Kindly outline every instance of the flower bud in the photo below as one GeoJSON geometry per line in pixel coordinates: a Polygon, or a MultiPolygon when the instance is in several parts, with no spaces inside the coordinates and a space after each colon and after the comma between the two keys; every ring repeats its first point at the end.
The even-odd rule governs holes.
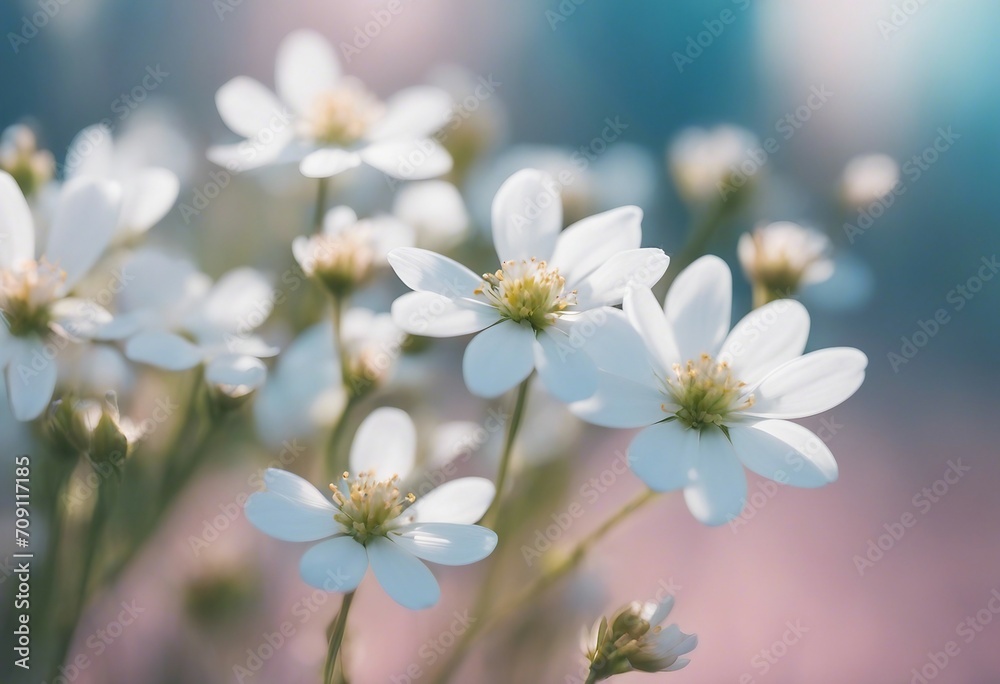
{"type": "Polygon", "coordinates": [[[22,124],[7,127],[0,138],[0,169],[10,174],[15,180],[25,197],[30,197],[52,179],[55,168],[54,156],[48,151],[38,149],[35,135],[31,128],[22,124]]]}
{"type": "Polygon", "coordinates": [[[828,257],[830,246],[829,239],[820,232],[789,222],[778,222],[758,228],[741,236],[738,245],[738,255],[744,273],[753,286],[755,307],[775,300],[794,296],[803,285],[821,282],[829,278],[833,272],[833,263],[828,257]]]}

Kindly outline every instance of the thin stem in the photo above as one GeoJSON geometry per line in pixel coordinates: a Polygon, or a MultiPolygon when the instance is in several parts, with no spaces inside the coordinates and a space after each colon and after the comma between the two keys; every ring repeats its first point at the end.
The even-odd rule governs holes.
{"type": "Polygon", "coordinates": [[[320,232],[322,225],[325,212],[328,178],[318,178],[318,187],[314,209],[313,222],[314,232],[320,232]]]}
{"type": "Polygon", "coordinates": [[[587,680],[586,680],[585,684],[594,684],[598,681],[596,672],[592,668],[588,674],[587,680]]]}
{"type": "Polygon", "coordinates": [[[495,529],[498,515],[501,505],[506,480],[509,472],[510,462],[514,444],[521,424],[531,379],[530,374],[519,386],[514,408],[502,452],[496,484],[496,496],[483,518],[482,524],[491,529],[495,529]]]}
{"type": "Polygon", "coordinates": [[[354,591],[345,594],[342,603],[331,632],[323,680],[324,684],[334,684],[334,673],[337,661],[346,629],[348,613],[354,597],[354,591]]]}
{"type": "Polygon", "coordinates": [[[353,397],[349,396],[343,410],[332,428],[325,452],[328,475],[334,478],[346,470],[347,460],[341,457],[341,446],[349,422],[349,415],[358,401],[353,397]]]}

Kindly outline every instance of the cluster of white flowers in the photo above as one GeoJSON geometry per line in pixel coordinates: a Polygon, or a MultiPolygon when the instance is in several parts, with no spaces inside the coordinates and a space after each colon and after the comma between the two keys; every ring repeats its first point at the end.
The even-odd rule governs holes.
{"type": "MultiPolygon", "coordinates": [[[[679,195],[702,223],[673,261],[643,229],[643,205],[656,191],[649,155],[628,145],[574,168],[577,153],[556,148],[515,148],[490,158],[497,138],[495,106],[480,119],[455,121],[453,92],[426,84],[382,99],[342,71],[331,45],[314,31],[297,31],[282,43],[277,58],[274,93],[255,79],[239,76],[220,87],[215,98],[221,120],[242,140],[208,149],[208,159],[234,173],[292,163],[318,192],[311,232],[285,242],[289,269],[279,280],[252,266],[236,266],[214,280],[179,250],[142,244],[147,232],[168,217],[183,183],[178,173],[143,157],[104,124],[85,128],[72,143],[61,178],[26,126],[9,129],[0,142],[0,357],[10,411],[17,420],[48,425],[60,448],[102,462],[113,452],[131,454],[140,435],[127,398],[136,373],[162,379],[186,371],[195,389],[171,452],[163,453],[165,493],[194,471],[183,451],[196,440],[195,420],[211,426],[241,414],[269,448],[305,440],[316,460],[295,465],[295,471],[334,480],[327,494],[288,470],[267,468],[262,490],[245,501],[246,518],[260,531],[285,542],[313,542],[298,564],[302,580],[317,588],[347,594],[339,625],[331,631],[330,663],[335,660],[351,597],[368,570],[401,606],[417,610],[437,604],[441,588],[424,562],[456,566],[482,561],[496,549],[519,494],[508,482],[510,454],[517,452],[530,467],[572,447],[546,436],[517,436],[522,423],[550,400],[528,386],[534,376],[551,399],[544,411],[599,426],[639,430],[628,447],[628,466],[651,492],[681,491],[693,517],[710,526],[739,517],[747,497],[747,470],[790,486],[820,487],[838,478],[838,464],[823,440],[793,420],[822,413],[847,400],[863,383],[868,358],[853,347],[806,351],[811,317],[796,295],[836,274],[833,245],[823,232],[786,221],[763,223],[739,237],[737,257],[753,294],[753,308],[732,325],[734,284],[728,263],[704,252],[763,180],[742,163],[756,144],[753,134],[732,126],[684,131],[668,149],[668,166],[679,195]],[[476,433],[476,424],[449,421],[423,439],[401,402],[423,413],[425,396],[453,391],[444,375],[459,368],[469,393],[489,401],[517,388],[514,409],[489,430],[507,434],[502,447],[483,449],[478,472],[497,470],[496,477],[454,477],[462,458],[496,439],[486,435],[472,447],[456,446],[457,432],[476,433]],[[365,164],[401,185],[379,211],[357,213],[354,192],[365,164]],[[428,371],[420,352],[456,349],[432,338],[469,337],[461,362],[448,352],[428,371]],[[438,131],[458,127],[462,164],[453,164],[449,139],[438,131]],[[754,177],[737,199],[724,190],[734,176],[754,177]],[[434,469],[450,473],[437,488],[420,487],[434,469]],[[430,457],[418,457],[431,434],[438,443],[430,457]],[[359,421],[349,450],[340,436],[359,421]],[[342,174],[355,179],[335,186],[327,179],[342,174]],[[284,303],[306,281],[301,300],[284,303]],[[327,192],[338,192],[336,206],[327,207],[327,192]]],[[[669,671],[683,668],[698,639],[663,623],[673,601],[629,604],[585,634],[590,682],[632,670],[669,671]]],[[[841,198],[851,207],[889,194],[898,175],[890,158],[855,159],[844,173],[841,198]]]]}

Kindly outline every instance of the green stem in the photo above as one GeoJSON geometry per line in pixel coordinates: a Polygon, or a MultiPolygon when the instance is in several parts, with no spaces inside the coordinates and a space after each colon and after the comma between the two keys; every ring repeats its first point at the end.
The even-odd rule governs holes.
{"type": "Polygon", "coordinates": [[[345,594],[339,611],[332,628],[323,679],[324,684],[334,684],[334,672],[346,629],[348,613],[354,597],[354,591],[345,594]]]}
{"type": "Polygon", "coordinates": [[[353,396],[349,396],[341,414],[332,428],[325,451],[328,475],[336,482],[336,477],[348,468],[347,457],[341,458],[341,446],[350,421],[349,416],[357,402],[353,396]]]}
{"type": "Polygon", "coordinates": [[[489,508],[483,518],[482,524],[491,529],[495,529],[506,482],[510,467],[510,463],[514,445],[521,423],[526,403],[526,399],[531,379],[530,374],[519,386],[514,408],[502,452],[496,484],[496,495],[489,508]]]}
{"type": "Polygon", "coordinates": [[[588,674],[587,680],[586,680],[585,684],[594,684],[598,681],[596,672],[592,668],[588,674]]]}
{"type": "Polygon", "coordinates": [[[314,207],[313,224],[314,232],[320,232],[322,228],[323,220],[325,213],[328,178],[318,178],[318,188],[314,207]]]}

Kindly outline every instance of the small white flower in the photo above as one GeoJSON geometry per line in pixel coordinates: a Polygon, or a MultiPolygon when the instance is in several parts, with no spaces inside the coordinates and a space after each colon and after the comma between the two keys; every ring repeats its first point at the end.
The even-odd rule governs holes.
{"type": "Polygon", "coordinates": [[[444,484],[418,499],[401,489],[403,480],[410,474],[415,462],[416,438],[414,425],[408,415],[399,409],[381,408],[372,413],[360,426],[349,454],[352,473],[330,487],[334,495],[332,501],[302,478],[282,470],[267,469],[264,480],[268,490],[251,495],[244,506],[248,520],[266,534],[288,542],[318,542],[303,555],[299,566],[302,579],[313,587],[336,592],[352,592],[362,580],[369,566],[385,591],[399,604],[415,611],[433,606],[441,596],[438,583],[422,560],[443,565],[467,565],[486,558],[496,546],[497,536],[492,530],[473,524],[482,517],[496,493],[491,482],[481,478],[461,478],[444,484]]]}
{"type": "Polygon", "coordinates": [[[630,286],[652,286],[662,275],[670,259],[659,249],[640,249],[642,211],[636,207],[624,207],[583,219],[560,233],[562,212],[557,187],[547,174],[528,168],[507,179],[493,201],[493,240],[501,263],[498,271],[479,276],[455,261],[431,251],[415,248],[393,250],[388,260],[401,280],[415,292],[401,296],[391,307],[396,325],[412,334],[436,337],[449,337],[479,332],[465,350],[462,373],[471,392],[484,397],[495,397],[517,385],[537,369],[546,388],[563,402],[587,398],[597,387],[597,371],[590,354],[627,328],[619,312],[613,309],[630,286]]]}
{"type": "Polygon", "coordinates": [[[331,208],[324,216],[323,229],[320,234],[294,238],[292,245],[293,255],[305,274],[315,279],[334,295],[341,298],[369,280],[376,270],[385,267],[388,253],[397,247],[412,246],[414,239],[412,228],[391,216],[381,215],[367,219],[359,220],[355,212],[345,205],[331,208]]]}
{"type": "Polygon", "coordinates": [[[232,170],[246,170],[274,163],[297,161],[305,177],[327,178],[364,163],[394,177],[415,180],[441,175],[451,169],[452,159],[444,148],[430,137],[450,119],[453,104],[446,91],[424,85],[403,90],[383,103],[367,90],[359,80],[343,75],[332,46],[318,33],[301,29],[288,35],[279,48],[276,63],[277,96],[258,81],[242,76],[230,80],[215,94],[220,117],[231,130],[247,139],[236,144],[210,148],[209,159],[232,170]]]}
{"type": "Polygon", "coordinates": [[[6,128],[0,136],[0,170],[7,172],[13,177],[27,198],[31,198],[52,179],[55,169],[55,161],[50,151],[38,149],[34,131],[28,125],[16,124],[6,128]]]}
{"type": "Polygon", "coordinates": [[[830,278],[834,270],[833,262],[829,257],[831,246],[829,239],[822,233],[791,222],[776,222],[756,229],[741,236],[738,243],[738,255],[743,270],[749,281],[768,295],[761,303],[792,296],[803,286],[822,282],[830,278]]]}
{"type": "Polygon", "coordinates": [[[438,251],[446,251],[453,248],[463,240],[469,228],[470,219],[461,195],[455,186],[445,181],[430,180],[408,184],[397,193],[393,206],[393,214],[403,223],[412,227],[416,234],[416,245],[421,247],[438,251]]]}
{"type": "Polygon", "coordinates": [[[112,183],[90,179],[79,179],[66,183],[60,192],[46,247],[36,260],[36,230],[30,209],[14,178],[0,171],[0,336],[0,368],[4,368],[8,398],[14,416],[21,421],[32,420],[42,413],[52,397],[58,376],[56,358],[67,340],[98,339],[117,339],[131,332],[130,328],[93,301],[70,296],[74,287],[93,267],[109,243],[114,230],[120,204],[120,188],[112,183]]]}
{"type": "Polygon", "coordinates": [[[690,128],[684,130],[677,136],[668,149],[668,165],[681,197],[690,202],[701,203],[719,197],[733,175],[739,173],[752,177],[759,166],[749,158],[750,151],[757,147],[757,138],[751,133],[742,128],[722,124],[712,129],[690,128]],[[750,162],[745,169],[744,162],[750,162]]]}
{"type": "Polygon", "coordinates": [[[259,387],[263,380],[261,364],[238,359],[242,356],[271,357],[279,351],[251,333],[269,317],[273,303],[272,287],[264,276],[250,268],[239,268],[227,273],[215,283],[186,260],[173,258],[151,249],[143,249],[134,253],[122,267],[123,280],[128,283],[118,298],[119,310],[124,318],[134,321],[141,330],[129,338],[125,346],[125,354],[130,360],[173,371],[186,370],[202,364],[206,364],[206,380],[221,390],[245,393],[259,387]]]}
{"type": "Polygon", "coordinates": [[[844,201],[848,206],[860,209],[865,208],[889,195],[899,181],[900,175],[899,165],[893,158],[883,154],[870,154],[855,157],[848,162],[843,171],[841,183],[841,191],[844,201]]]}
{"type": "Polygon", "coordinates": [[[624,311],[642,339],[623,340],[616,353],[598,360],[602,370],[599,390],[589,399],[572,405],[572,410],[589,422],[610,427],[646,427],[629,444],[628,465],[650,488],[660,492],[683,488],[689,509],[703,524],[720,525],[741,514],[748,484],[743,467],[781,483],[802,487],[818,487],[837,480],[838,467],[829,449],[814,433],[788,420],[825,412],[846,400],[860,387],[865,377],[866,355],[854,348],[830,348],[803,354],[810,326],[807,310],[795,300],[776,300],[749,313],[729,332],[732,280],[728,266],[719,257],[705,256],[680,273],[669,292],[662,310],[649,289],[631,290],[624,299],[624,311]]]}
{"type": "Polygon", "coordinates": [[[70,179],[80,177],[91,177],[116,182],[122,186],[122,207],[119,215],[115,240],[126,240],[145,233],[168,213],[178,196],[180,184],[176,175],[168,169],[156,166],[145,166],[135,155],[136,149],[115,145],[111,131],[105,124],[97,124],[80,131],[72,141],[67,154],[66,178],[70,179]]]}

